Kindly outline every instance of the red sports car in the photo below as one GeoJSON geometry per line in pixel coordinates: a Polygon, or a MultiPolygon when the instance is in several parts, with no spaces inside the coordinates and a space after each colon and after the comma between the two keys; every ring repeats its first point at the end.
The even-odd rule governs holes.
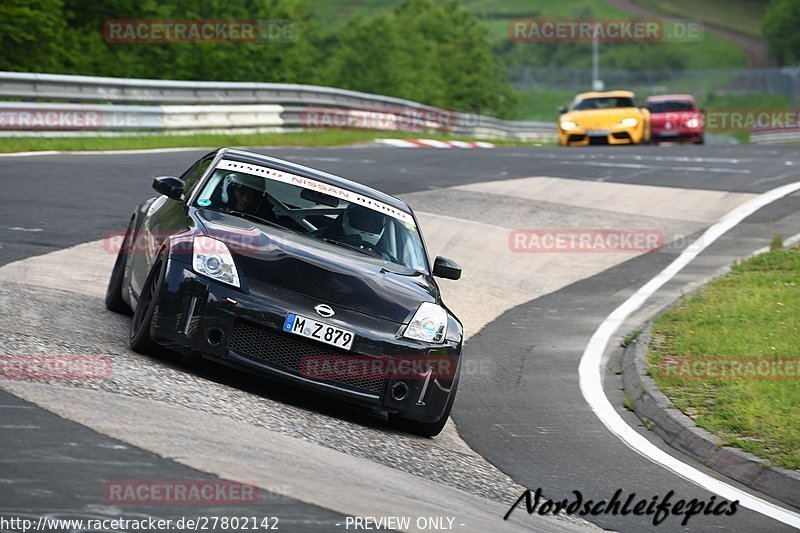
{"type": "Polygon", "coordinates": [[[647,98],[646,106],[651,116],[651,137],[654,144],[661,142],[692,142],[696,144],[704,144],[704,110],[699,109],[693,96],[689,95],[660,95],[647,98]]]}

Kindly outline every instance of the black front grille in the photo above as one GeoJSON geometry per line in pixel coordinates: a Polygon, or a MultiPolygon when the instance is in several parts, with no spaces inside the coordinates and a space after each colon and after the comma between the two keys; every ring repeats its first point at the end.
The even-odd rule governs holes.
{"type": "MultiPolygon", "coordinates": [[[[285,334],[278,334],[257,326],[238,320],[234,324],[228,345],[229,349],[255,360],[263,361],[271,366],[299,375],[303,375],[301,367],[305,358],[323,358],[341,356],[348,353],[333,347],[327,347],[298,339],[294,339],[285,334]]],[[[334,379],[315,379],[311,376],[305,376],[317,381],[342,385],[379,395],[383,393],[386,378],[377,376],[338,376],[334,379]]]]}

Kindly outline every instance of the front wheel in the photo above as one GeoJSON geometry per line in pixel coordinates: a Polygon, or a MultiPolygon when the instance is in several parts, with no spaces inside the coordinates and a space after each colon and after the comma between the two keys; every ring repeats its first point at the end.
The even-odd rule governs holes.
{"type": "Polygon", "coordinates": [[[455,398],[458,385],[458,381],[455,381],[446,406],[442,416],[440,420],[436,422],[424,422],[403,418],[399,416],[390,414],[389,417],[389,422],[392,427],[405,432],[424,437],[435,437],[442,431],[449,418],[455,398]]]}
{"type": "Polygon", "coordinates": [[[137,306],[131,322],[129,337],[129,343],[132,350],[144,354],[153,354],[160,348],[150,335],[150,327],[160,291],[164,280],[167,262],[163,255],[159,255],[150,272],[143,286],[137,306]]]}

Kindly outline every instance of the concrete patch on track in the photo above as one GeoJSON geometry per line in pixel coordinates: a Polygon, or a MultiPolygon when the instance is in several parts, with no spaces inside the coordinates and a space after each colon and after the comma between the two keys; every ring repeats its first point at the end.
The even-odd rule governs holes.
{"type": "MultiPolygon", "coordinates": [[[[541,531],[566,533],[594,529],[578,520],[545,518],[517,513],[504,523],[501,518],[508,506],[360,458],[221,416],[140,398],[133,399],[110,393],[28,383],[15,383],[8,386],[10,391],[34,403],[47,405],[54,412],[112,437],[151,451],[161,456],[229,480],[246,480],[268,490],[352,516],[373,516],[454,517],[454,528],[466,531],[529,531],[532,526],[541,531]]],[[[415,526],[408,531],[419,531],[415,526]]]]}
{"type": "MultiPolygon", "coordinates": [[[[36,382],[1,381],[0,386],[20,397],[103,433],[209,473],[248,480],[253,476],[233,467],[258,470],[256,480],[270,488],[277,484],[286,496],[351,515],[368,510],[369,516],[391,516],[405,504],[405,515],[432,511],[435,505],[440,515],[447,513],[469,523],[468,531],[482,531],[490,527],[518,531],[518,525],[503,523],[502,515],[523,489],[466,446],[453,429],[442,439],[429,440],[394,432],[380,421],[357,411],[345,412],[326,398],[307,399],[280,386],[203,360],[174,365],[128,351],[126,339],[129,318],[105,311],[100,297],[11,282],[7,278],[0,282],[0,307],[10,311],[0,317],[0,337],[6,353],[18,355],[107,355],[113,360],[109,379],[36,382]]],[[[526,524],[548,532],[591,528],[589,524],[574,518],[535,520],[526,524]]]]}
{"type": "Polygon", "coordinates": [[[534,177],[496,182],[479,183],[426,192],[408,194],[403,197],[419,212],[430,255],[445,255],[463,264],[463,278],[456,282],[444,280],[440,282],[447,303],[461,318],[470,336],[509,309],[601,272],[633,257],[637,253],[518,253],[509,247],[509,232],[515,229],[532,229],[548,231],[605,229],[628,231],[657,231],[663,235],[664,244],[684,239],[731,209],[755,196],[750,194],[586,181],[547,177],[534,177]]]}
{"type": "Polygon", "coordinates": [[[549,177],[532,177],[498,182],[472,184],[456,187],[462,190],[481,192],[556,203],[582,208],[602,209],[619,213],[642,216],[656,216],[664,218],[709,223],[717,220],[723,215],[755,195],[749,194],[643,185],[585,181],[577,183],[573,180],[549,177]]]}

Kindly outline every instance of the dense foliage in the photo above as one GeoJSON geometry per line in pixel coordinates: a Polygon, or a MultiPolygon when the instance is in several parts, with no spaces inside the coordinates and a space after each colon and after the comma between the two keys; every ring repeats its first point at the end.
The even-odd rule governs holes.
{"type": "Polygon", "coordinates": [[[780,65],[797,65],[800,61],[800,33],[798,29],[800,25],[800,0],[773,0],[769,6],[762,25],[762,33],[768,44],[770,53],[780,65]]]}
{"type": "Polygon", "coordinates": [[[333,86],[408,98],[443,107],[506,115],[510,106],[508,85],[496,64],[485,28],[456,2],[441,3],[430,0],[408,0],[393,10],[382,12],[369,19],[356,18],[331,31],[312,19],[305,0],[93,0],[5,0],[0,6],[0,70],[167,79],[249,81],[303,83],[333,86]],[[234,20],[289,21],[296,27],[291,42],[253,42],[131,43],[108,42],[102,31],[107,20],[234,20]]]}

